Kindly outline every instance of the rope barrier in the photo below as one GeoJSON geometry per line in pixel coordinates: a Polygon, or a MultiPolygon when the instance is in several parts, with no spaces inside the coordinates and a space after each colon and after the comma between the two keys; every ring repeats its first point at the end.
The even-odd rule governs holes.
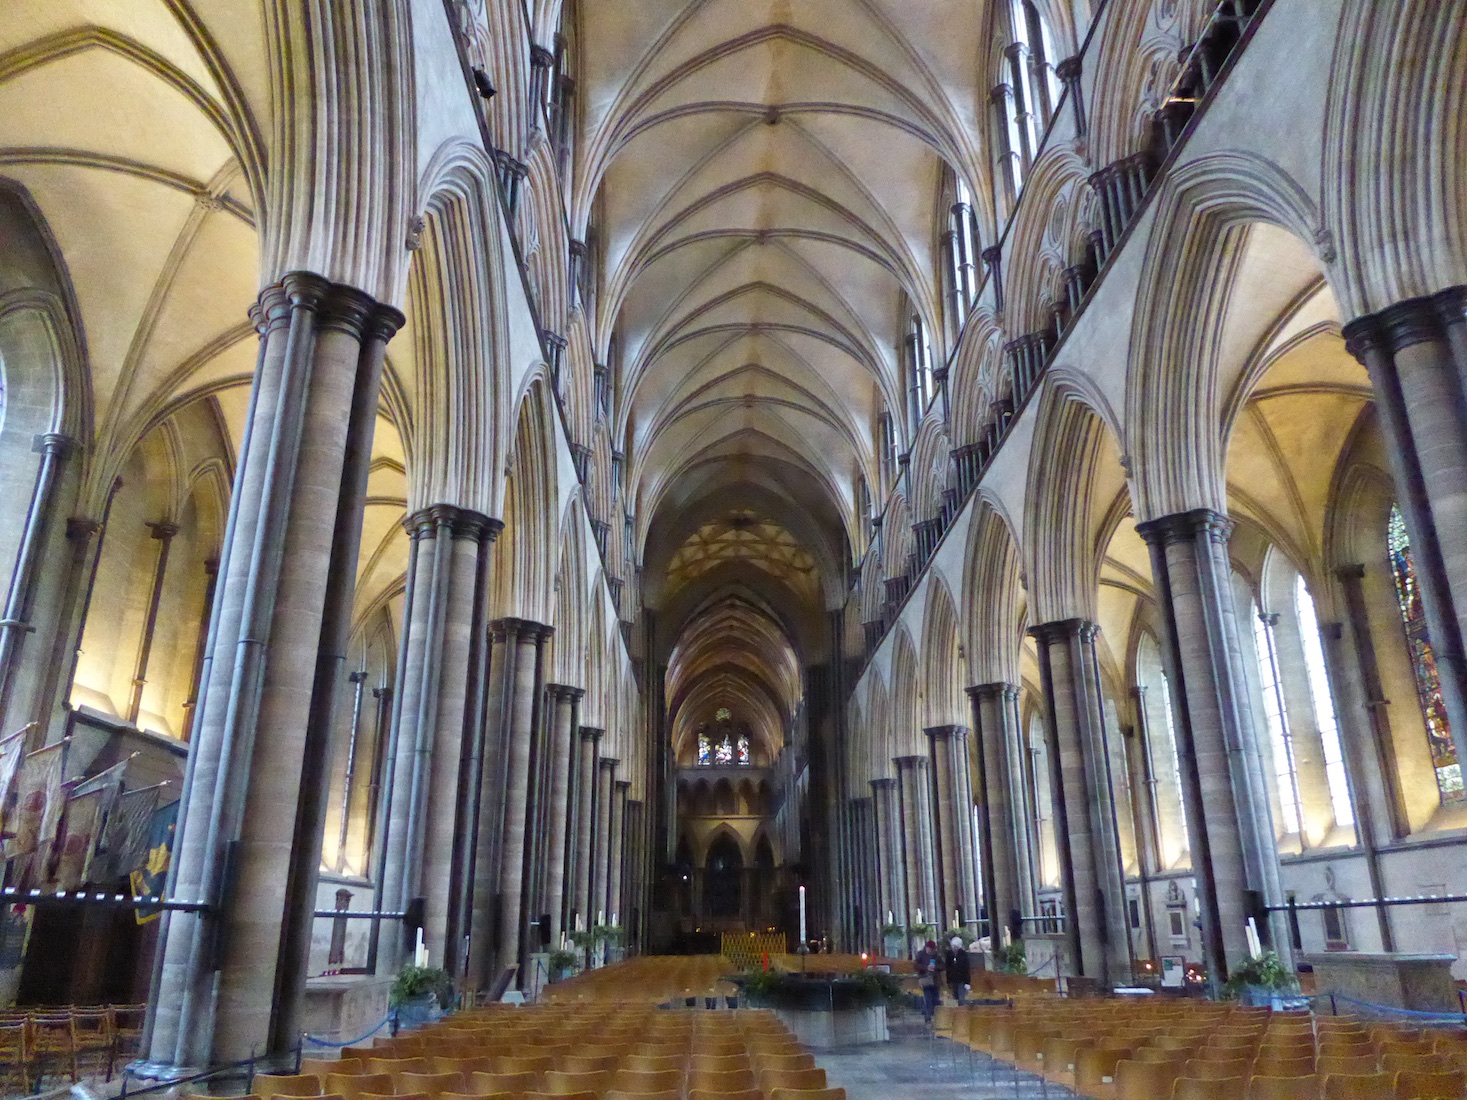
{"type": "Polygon", "coordinates": [[[1461,1012],[1433,1012],[1400,1008],[1394,1006],[1382,1005],[1356,999],[1339,993],[1322,993],[1306,999],[1316,1002],[1327,1000],[1332,1008],[1341,1002],[1383,1014],[1391,1014],[1413,1019],[1461,1025],[1467,1022],[1467,1015],[1461,1012]]]}
{"type": "Polygon", "coordinates": [[[376,1025],[363,1035],[351,1040],[340,1042],[320,1038],[307,1033],[302,1033],[302,1040],[319,1046],[338,1048],[357,1045],[375,1034],[390,1023],[393,1014],[389,1013],[376,1025]]]}

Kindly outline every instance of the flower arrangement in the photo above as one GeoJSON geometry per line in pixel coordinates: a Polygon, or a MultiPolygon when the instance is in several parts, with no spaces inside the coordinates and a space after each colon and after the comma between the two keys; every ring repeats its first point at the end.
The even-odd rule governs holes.
{"type": "Polygon", "coordinates": [[[1027,961],[1025,949],[1022,942],[1017,940],[1006,945],[995,948],[993,952],[995,968],[998,972],[1013,974],[1027,974],[1027,961]]]}

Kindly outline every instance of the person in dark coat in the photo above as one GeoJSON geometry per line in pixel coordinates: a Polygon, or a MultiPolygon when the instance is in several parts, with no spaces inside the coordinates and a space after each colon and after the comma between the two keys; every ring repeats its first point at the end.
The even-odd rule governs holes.
{"type": "Polygon", "coordinates": [[[957,1004],[962,1007],[966,1002],[966,997],[971,984],[971,964],[969,955],[960,937],[953,936],[944,955],[944,972],[949,987],[957,1004]]]}
{"type": "Polygon", "coordinates": [[[914,959],[917,976],[923,999],[923,1013],[925,1021],[930,1025],[933,1021],[939,993],[939,975],[941,960],[936,942],[929,939],[925,945],[917,954],[914,959]]]}

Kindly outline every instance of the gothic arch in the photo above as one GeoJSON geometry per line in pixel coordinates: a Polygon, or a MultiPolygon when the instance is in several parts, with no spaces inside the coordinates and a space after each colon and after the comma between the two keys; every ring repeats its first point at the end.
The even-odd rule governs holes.
{"type": "Polygon", "coordinates": [[[984,496],[975,502],[975,515],[970,526],[963,585],[964,635],[967,641],[968,665],[971,683],[962,686],[1001,682],[1019,683],[1019,652],[1025,624],[1020,549],[1011,527],[997,504],[984,496]]]}

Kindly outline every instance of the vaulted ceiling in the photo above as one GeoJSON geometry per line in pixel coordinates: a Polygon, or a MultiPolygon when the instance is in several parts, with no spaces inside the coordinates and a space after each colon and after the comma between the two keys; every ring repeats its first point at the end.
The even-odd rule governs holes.
{"type": "Polygon", "coordinates": [[[979,190],[986,160],[975,144],[988,5],[969,1],[849,0],[641,0],[633,5],[582,2],[577,25],[582,131],[572,225],[596,238],[604,269],[597,327],[605,350],[615,339],[625,443],[643,546],[645,602],[672,611],[668,643],[722,589],[769,600],[805,662],[820,657],[822,610],[840,605],[857,536],[856,485],[877,482],[876,423],[884,410],[902,420],[901,350],[913,310],[925,320],[938,359],[942,358],[937,247],[945,224],[940,192],[946,167],[979,190]]]}

